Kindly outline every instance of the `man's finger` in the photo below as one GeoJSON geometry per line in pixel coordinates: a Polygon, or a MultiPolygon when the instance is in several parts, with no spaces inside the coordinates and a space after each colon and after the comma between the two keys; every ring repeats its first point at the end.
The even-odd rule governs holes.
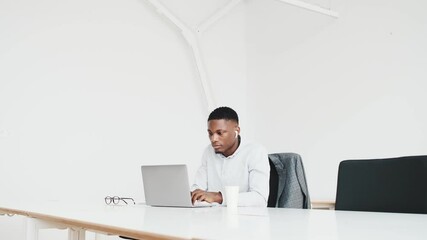
{"type": "Polygon", "coordinates": [[[194,205],[195,200],[196,202],[197,196],[197,192],[193,192],[192,195],[192,202],[194,205]]]}
{"type": "Polygon", "coordinates": [[[196,200],[199,200],[200,196],[204,193],[200,191],[197,191],[199,192],[195,192],[193,195],[192,200],[193,204],[196,200]]]}
{"type": "Polygon", "coordinates": [[[197,189],[192,192],[191,193],[191,197],[193,204],[195,200],[195,196],[198,195],[196,194],[200,192],[200,189],[197,189]]]}

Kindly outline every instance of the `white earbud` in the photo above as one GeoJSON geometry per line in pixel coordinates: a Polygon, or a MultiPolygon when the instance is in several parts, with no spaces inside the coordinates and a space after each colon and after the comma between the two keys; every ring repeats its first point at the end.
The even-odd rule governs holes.
{"type": "Polygon", "coordinates": [[[235,131],[235,138],[239,137],[238,136],[238,131],[235,131]]]}

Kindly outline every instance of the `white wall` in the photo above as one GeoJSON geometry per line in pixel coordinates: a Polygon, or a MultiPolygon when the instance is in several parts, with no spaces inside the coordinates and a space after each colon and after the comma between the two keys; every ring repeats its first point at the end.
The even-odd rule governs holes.
{"type": "Polygon", "coordinates": [[[427,62],[427,17],[424,11],[427,5],[424,1],[346,1],[332,1],[332,9],[339,12],[339,18],[335,19],[274,1],[251,1],[248,7],[248,40],[248,111],[258,139],[266,145],[271,152],[293,151],[302,154],[312,199],[335,200],[337,167],[341,160],[363,158],[392,157],[404,155],[426,154],[427,138],[426,83],[427,75],[425,69],[427,62]]]}
{"type": "MultiPolygon", "coordinates": [[[[102,202],[105,195],[121,195],[143,200],[140,164],[187,163],[192,177],[198,165],[201,153],[208,142],[206,135],[206,105],[190,48],[176,27],[163,16],[159,15],[147,1],[57,1],[1,0],[0,5],[0,161],[2,198],[102,202]]],[[[425,102],[426,74],[424,70],[427,56],[427,17],[423,14],[426,4],[421,1],[309,1],[338,10],[340,17],[335,19],[296,8],[274,0],[250,0],[244,2],[210,28],[201,39],[202,52],[217,103],[234,107],[241,117],[242,134],[263,144],[272,152],[295,151],[303,156],[312,199],[334,199],[337,167],[340,160],[351,158],[385,157],[414,154],[425,154],[427,137],[425,102]]],[[[195,26],[229,1],[225,0],[163,0],[164,4],[190,26],[195,26]]],[[[0,239],[21,240],[24,235],[15,229],[25,229],[21,218],[10,220],[1,216],[0,239]]],[[[55,234],[45,239],[61,239],[55,234]]]]}
{"type": "MultiPolygon", "coordinates": [[[[107,195],[134,197],[138,202],[143,200],[142,183],[140,169],[140,164],[188,163],[191,180],[200,162],[200,156],[205,146],[209,143],[206,130],[207,108],[191,49],[177,28],[163,16],[157,13],[147,1],[96,1],[55,1],[1,0],[0,5],[0,170],[0,186],[2,198],[91,202],[103,203],[103,198],[107,195]]],[[[241,43],[245,36],[244,21],[245,17],[244,6],[239,6],[205,32],[201,42],[204,59],[217,103],[231,106],[244,115],[246,110],[246,91],[236,93],[233,86],[245,85],[245,46],[241,43]]],[[[166,5],[190,26],[196,25],[229,1],[207,1],[203,3],[187,0],[178,5],[171,1],[163,1],[166,5]]],[[[24,229],[24,221],[20,219],[9,220],[1,216],[0,239],[18,240],[23,238],[23,232],[14,229],[24,229]]],[[[49,239],[61,239],[63,232],[49,239]]]]}

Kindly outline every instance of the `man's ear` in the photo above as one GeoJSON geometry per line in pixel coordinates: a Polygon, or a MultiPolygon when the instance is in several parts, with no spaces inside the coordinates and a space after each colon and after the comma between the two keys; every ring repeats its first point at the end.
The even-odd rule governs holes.
{"type": "Polygon", "coordinates": [[[235,127],[235,133],[236,131],[238,136],[240,133],[240,127],[238,126],[235,127]]]}

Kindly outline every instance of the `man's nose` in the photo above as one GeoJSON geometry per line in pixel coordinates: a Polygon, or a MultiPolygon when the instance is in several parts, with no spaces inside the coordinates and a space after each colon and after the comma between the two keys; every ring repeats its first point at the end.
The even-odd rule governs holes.
{"type": "Polygon", "coordinates": [[[210,138],[211,142],[215,142],[218,141],[218,137],[217,134],[213,134],[210,138]]]}

